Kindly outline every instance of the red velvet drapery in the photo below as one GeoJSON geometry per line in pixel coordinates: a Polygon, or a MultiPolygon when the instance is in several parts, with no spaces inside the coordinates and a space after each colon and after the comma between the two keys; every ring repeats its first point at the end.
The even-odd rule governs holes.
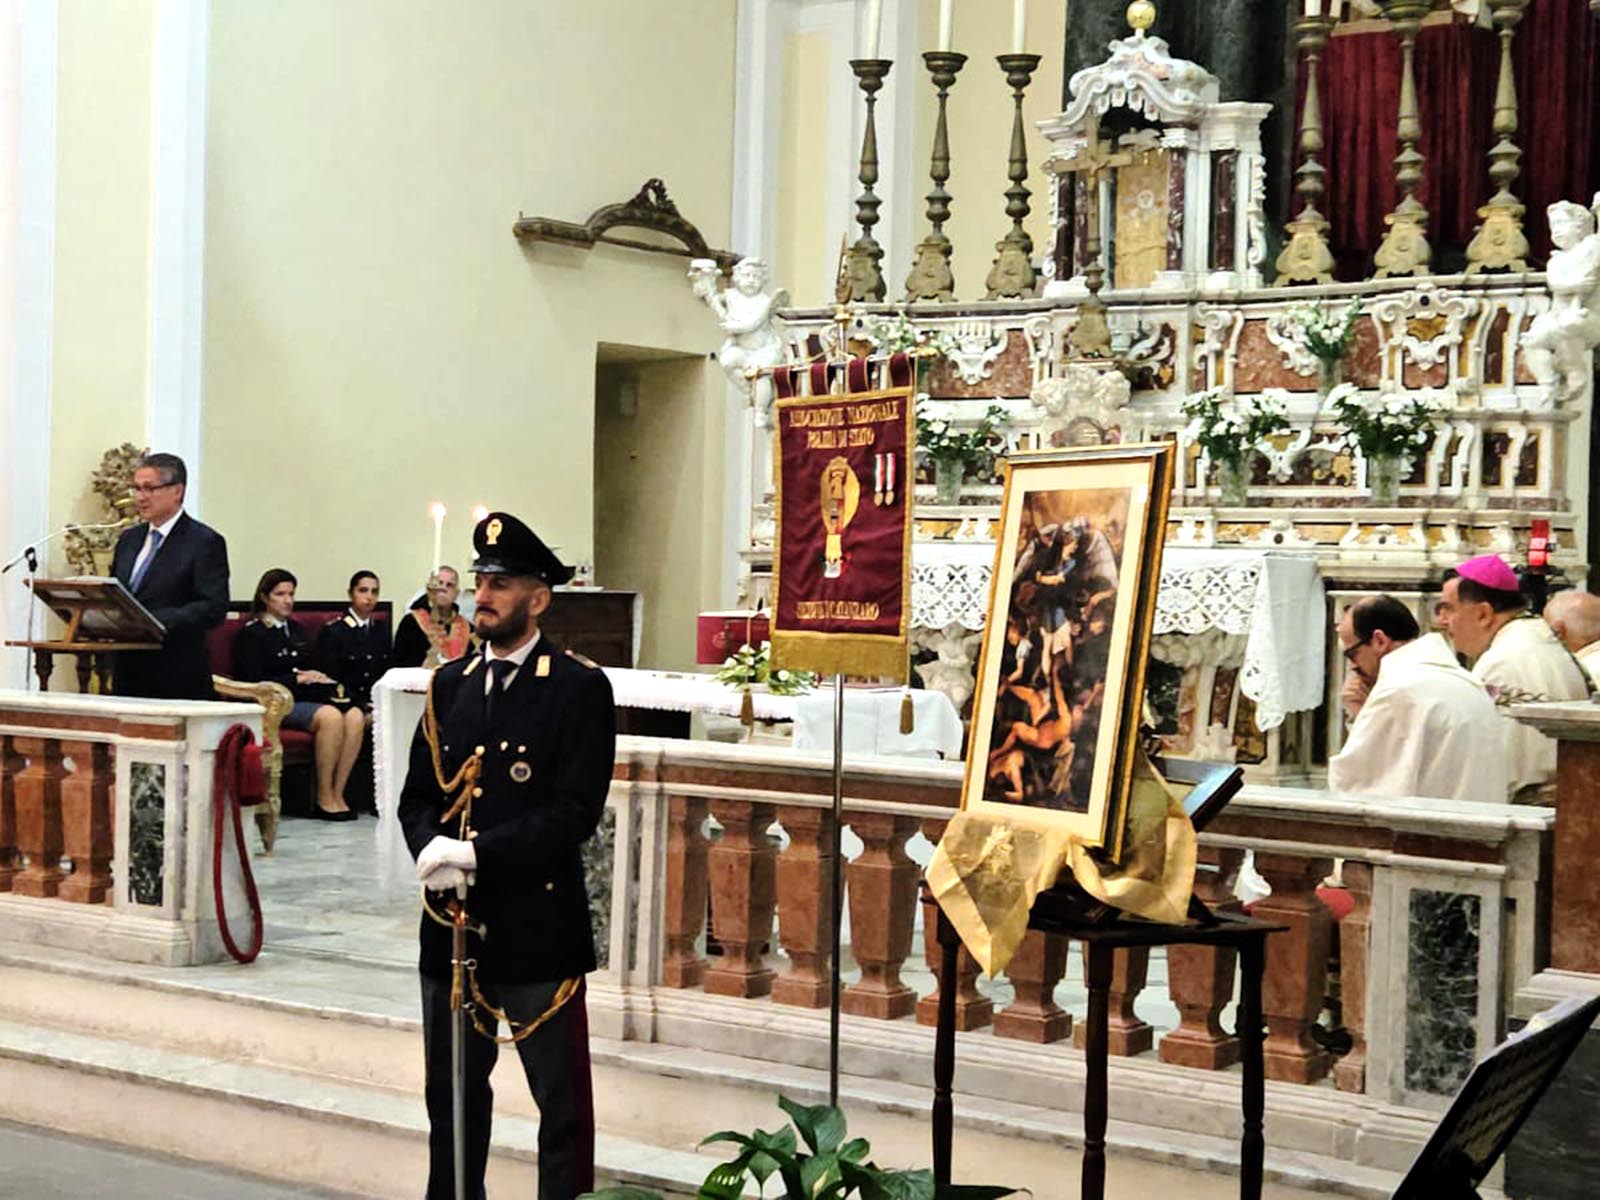
{"type": "MultiPolygon", "coordinates": [[[[1525,224],[1539,263],[1549,253],[1545,206],[1562,198],[1588,204],[1600,185],[1600,26],[1585,0],[1532,0],[1514,38],[1514,55],[1520,111],[1521,175],[1512,188],[1528,207],[1525,224]]],[[[1393,181],[1400,66],[1399,40],[1387,30],[1336,36],[1330,40],[1321,67],[1321,85],[1328,192],[1324,205],[1341,279],[1365,278],[1385,230],[1383,218],[1399,198],[1393,181]]],[[[1420,198],[1428,209],[1435,267],[1459,260],[1478,223],[1476,209],[1492,194],[1487,171],[1499,53],[1494,31],[1459,23],[1424,27],[1417,41],[1416,70],[1424,133],[1425,178],[1420,198]]]]}

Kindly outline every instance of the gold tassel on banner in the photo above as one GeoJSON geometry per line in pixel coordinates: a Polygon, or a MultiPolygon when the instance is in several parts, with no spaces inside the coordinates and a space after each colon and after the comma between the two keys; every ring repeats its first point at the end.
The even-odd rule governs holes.
{"type": "Polygon", "coordinates": [[[743,691],[739,716],[740,722],[745,728],[753,728],[755,721],[753,699],[749,685],[747,682],[743,691]]]}
{"type": "Polygon", "coordinates": [[[914,708],[912,694],[908,684],[903,690],[900,708],[899,732],[903,736],[908,736],[913,732],[915,727],[914,708]]]}

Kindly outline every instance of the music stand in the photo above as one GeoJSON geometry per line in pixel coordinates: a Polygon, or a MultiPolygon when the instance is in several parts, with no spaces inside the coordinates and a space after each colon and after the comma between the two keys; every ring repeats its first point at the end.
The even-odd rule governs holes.
{"type": "Polygon", "coordinates": [[[55,653],[69,653],[76,657],[79,692],[88,692],[92,674],[98,674],[104,691],[109,674],[108,656],[114,652],[159,650],[166,630],[117,579],[106,577],[80,577],[59,579],[30,579],[29,585],[35,595],[68,626],[63,636],[57,639],[8,641],[6,645],[26,647],[34,653],[35,667],[41,690],[47,690],[55,653]]]}
{"type": "MultiPolygon", "coordinates": [[[[1286,927],[1227,912],[1217,913],[1191,895],[1186,924],[1166,925],[1131,917],[1087,894],[1066,874],[1054,887],[1038,895],[1030,912],[1028,928],[1084,942],[1088,953],[1085,1058],[1084,1150],[1080,1195],[1083,1200],[1103,1200],[1105,1185],[1105,1136],[1108,1117],[1109,995],[1115,950],[1177,945],[1205,945],[1236,949],[1241,966],[1237,1028],[1242,1062],[1240,1192],[1241,1200],[1260,1200],[1264,1166],[1264,1025],[1260,998],[1267,936],[1286,927]]],[[[951,1183],[957,970],[961,940],[923,883],[924,920],[935,920],[940,953],[932,1115],[934,1175],[939,1186],[951,1183]]],[[[1153,761],[1169,783],[1193,784],[1182,805],[1199,833],[1242,787],[1242,769],[1233,765],[1175,760],[1153,761]]]]}
{"type": "Polygon", "coordinates": [[[1600,1014],[1600,997],[1569,999],[1534,1018],[1524,1029],[1510,1036],[1475,1066],[1397,1190],[1391,1200],[1478,1200],[1478,1188],[1600,1014]]]}

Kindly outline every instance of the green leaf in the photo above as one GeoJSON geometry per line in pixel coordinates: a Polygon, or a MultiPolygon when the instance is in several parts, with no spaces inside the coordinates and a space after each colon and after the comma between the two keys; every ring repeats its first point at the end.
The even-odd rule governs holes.
{"type": "Polygon", "coordinates": [[[791,1119],[813,1154],[824,1154],[838,1149],[846,1131],[845,1116],[839,1108],[827,1105],[805,1106],[780,1095],[777,1103],[791,1119]]]}
{"type": "Polygon", "coordinates": [[[615,1186],[583,1194],[578,1200],[664,1200],[660,1193],[632,1186],[615,1186]]]}
{"type": "Polygon", "coordinates": [[[858,1189],[862,1200],[935,1200],[935,1188],[932,1171],[886,1171],[870,1163],[860,1165],[841,1162],[841,1174],[845,1180],[858,1189]]]}
{"type": "Polygon", "coordinates": [[[845,1143],[838,1149],[838,1158],[854,1163],[862,1163],[870,1152],[869,1142],[861,1137],[845,1143]]]}
{"type": "Polygon", "coordinates": [[[697,1193],[698,1200],[741,1200],[744,1191],[745,1163],[746,1155],[741,1158],[718,1165],[711,1170],[697,1193]]]}
{"type": "Polygon", "coordinates": [[[802,1158],[799,1175],[797,1182],[801,1194],[805,1197],[817,1197],[822,1190],[838,1179],[839,1169],[838,1156],[830,1152],[802,1158]]]}
{"type": "Polygon", "coordinates": [[[733,1131],[721,1131],[704,1137],[699,1145],[702,1148],[709,1145],[722,1142],[728,1142],[748,1148],[754,1145],[749,1135],[733,1131]]]}

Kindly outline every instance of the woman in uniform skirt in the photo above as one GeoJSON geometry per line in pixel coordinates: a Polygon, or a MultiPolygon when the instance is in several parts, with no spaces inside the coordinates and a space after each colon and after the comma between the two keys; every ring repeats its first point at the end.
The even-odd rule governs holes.
{"type": "Polygon", "coordinates": [[[291,572],[276,567],[262,574],[252,600],[252,619],[240,630],[235,643],[236,676],[243,681],[273,681],[290,689],[295,703],[282,723],[284,727],[312,733],[318,793],[313,815],[323,820],[346,821],[357,819],[341,792],[361,748],[366,716],[360,707],[351,704],[341,684],[314,665],[310,644],[292,618],[297,580],[291,572]]]}
{"type": "Polygon", "coordinates": [[[379,601],[380,581],[374,572],[363,570],[352,575],[347,592],[351,603],[347,613],[329,622],[318,637],[317,658],[321,670],[342,685],[352,704],[370,715],[372,688],[391,665],[392,650],[388,625],[373,618],[379,601]]]}

